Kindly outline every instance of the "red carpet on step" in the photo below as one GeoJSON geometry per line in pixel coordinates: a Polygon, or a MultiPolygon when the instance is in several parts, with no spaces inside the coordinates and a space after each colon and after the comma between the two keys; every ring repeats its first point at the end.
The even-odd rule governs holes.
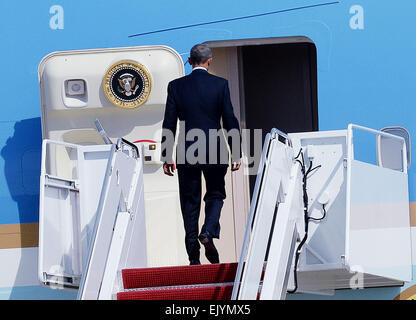
{"type": "Polygon", "coordinates": [[[226,264],[220,264],[198,265],[186,266],[164,267],[153,268],[131,269],[126,269],[122,271],[123,283],[125,289],[168,286],[183,285],[202,284],[219,283],[234,282],[238,263],[228,263],[226,264]]]}
{"type": "Polygon", "coordinates": [[[120,300],[230,300],[231,298],[233,287],[231,284],[226,285],[217,285],[200,287],[174,288],[155,289],[121,292],[117,294],[117,299],[120,300]]]}

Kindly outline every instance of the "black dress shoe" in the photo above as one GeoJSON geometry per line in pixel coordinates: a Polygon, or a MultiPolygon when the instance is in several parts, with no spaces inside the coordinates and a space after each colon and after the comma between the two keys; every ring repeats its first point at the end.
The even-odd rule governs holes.
{"type": "Polygon", "coordinates": [[[205,234],[201,234],[198,238],[200,242],[204,245],[205,249],[205,255],[209,262],[213,264],[218,263],[219,263],[219,255],[217,250],[213,242],[212,238],[210,238],[206,235],[205,234]]]}
{"type": "Polygon", "coordinates": [[[200,265],[201,264],[199,260],[190,260],[190,265],[200,265]]]}

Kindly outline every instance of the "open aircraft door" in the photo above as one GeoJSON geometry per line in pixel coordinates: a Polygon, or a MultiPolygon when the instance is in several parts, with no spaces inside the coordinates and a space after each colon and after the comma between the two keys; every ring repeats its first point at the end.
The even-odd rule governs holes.
{"type": "MultiPolygon", "coordinates": [[[[164,176],[161,159],[161,130],[167,94],[167,87],[169,82],[184,75],[184,66],[181,56],[170,47],[158,45],[146,46],[67,51],[51,53],[42,60],[39,66],[39,79],[42,115],[42,129],[43,139],[84,146],[98,146],[104,143],[94,125],[95,118],[99,120],[114,144],[120,137],[142,148],[144,195],[146,211],[146,230],[147,262],[148,266],[176,265],[186,263],[187,257],[183,244],[184,233],[179,204],[178,184],[177,177],[164,176]],[[172,241],[165,241],[164,237],[159,236],[164,233],[169,233],[172,241]]],[[[68,156],[63,152],[58,152],[57,170],[61,170],[68,156]]]]}
{"type": "Polygon", "coordinates": [[[80,288],[79,299],[110,298],[113,279],[121,267],[137,267],[174,265],[186,262],[186,253],[183,247],[183,230],[179,202],[177,178],[164,175],[160,159],[161,149],[161,126],[163,119],[168,82],[184,75],[184,68],[181,56],[168,46],[149,46],[67,51],[52,53],[44,58],[39,66],[39,84],[40,88],[43,144],[40,201],[39,268],[39,280],[46,285],[80,288]],[[167,241],[159,235],[169,231],[173,241],[167,241]],[[109,256],[114,257],[118,256],[116,260],[106,260],[109,256]],[[107,134],[100,135],[103,126],[107,134]],[[102,281],[110,285],[105,289],[102,281]],[[96,118],[101,124],[96,128],[96,118]]]}

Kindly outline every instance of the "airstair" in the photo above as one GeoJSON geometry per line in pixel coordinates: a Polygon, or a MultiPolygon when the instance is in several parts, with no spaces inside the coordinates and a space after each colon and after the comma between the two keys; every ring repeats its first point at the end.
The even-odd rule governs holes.
{"type": "MultiPolygon", "coordinates": [[[[117,282],[118,272],[121,268],[146,266],[146,233],[144,217],[142,153],[135,145],[123,139],[118,139],[116,144],[85,146],[44,139],[43,144],[40,201],[39,278],[43,284],[63,288],[79,288],[79,299],[110,299],[117,282]]],[[[97,122],[100,132],[107,143],[112,142],[102,129],[101,125],[97,122]]]]}
{"type": "Polygon", "coordinates": [[[43,284],[55,287],[78,289],[78,299],[187,299],[267,299],[284,299],[288,292],[305,292],[330,295],[336,289],[387,286],[399,286],[412,279],[406,142],[402,137],[355,125],[349,125],[347,130],[286,134],[275,129],[266,136],[239,263],[148,268],[146,260],[145,213],[143,190],[143,151],[122,138],[113,144],[99,124],[96,125],[103,138],[103,145],[80,145],[50,140],[43,141],[40,206],[39,279],[43,284]],[[355,159],[362,149],[360,136],[364,133],[372,136],[371,142],[378,151],[378,162],[374,164],[355,159]]]}
{"type": "Polygon", "coordinates": [[[359,288],[385,286],[399,286],[412,279],[411,258],[411,243],[407,172],[408,164],[406,143],[402,137],[356,125],[350,124],[347,130],[285,134],[275,129],[266,138],[252,201],[249,219],[232,295],[232,299],[285,299],[287,292],[306,292],[320,294],[332,294],[335,289],[359,288]],[[378,160],[372,162],[361,154],[371,154],[372,149],[378,160]]]}

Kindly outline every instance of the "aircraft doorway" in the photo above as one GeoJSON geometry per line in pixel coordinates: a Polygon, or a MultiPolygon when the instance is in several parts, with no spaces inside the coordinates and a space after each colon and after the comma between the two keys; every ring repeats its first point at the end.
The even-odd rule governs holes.
{"type": "MultiPolygon", "coordinates": [[[[234,40],[204,42],[212,48],[213,56],[213,62],[209,72],[228,79],[235,114],[239,119],[242,130],[248,129],[247,144],[246,150],[250,150],[252,154],[242,156],[247,158],[251,157],[258,158],[258,146],[256,153],[254,134],[253,129],[261,129],[262,133],[261,147],[267,133],[273,128],[277,128],[287,133],[314,131],[318,130],[317,79],[316,47],[308,37],[282,37],[274,38],[234,40]]],[[[224,204],[222,216],[222,234],[223,240],[218,243],[220,252],[224,252],[223,256],[225,261],[236,261],[239,256],[250,206],[250,200],[255,184],[258,161],[252,161],[250,170],[240,170],[233,174],[229,173],[226,180],[227,199],[224,204]],[[255,174],[248,175],[248,171],[255,174]]]]}
{"type": "MultiPolygon", "coordinates": [[[[262,129],[263,142],[266,135],[273,128],[277,128],[285,133],[314,131],[318,129],[316,74],[316,51],[313,43],[286,43],[277,44],[246,46],[240,48],[240,73],[242,77],[242,91],[244,102],[244,121],[246,129],[262,129]]],[[[250,194],[253,193],[256,176],[250,174],[250,194]]],[[[250,138],[250,150],[255,150],[253,137],[250,138]]]]}

